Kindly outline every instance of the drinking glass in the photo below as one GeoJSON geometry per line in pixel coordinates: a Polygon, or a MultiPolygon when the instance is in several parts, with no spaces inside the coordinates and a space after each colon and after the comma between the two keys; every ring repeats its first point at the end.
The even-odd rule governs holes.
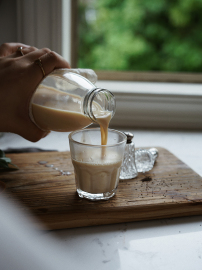
{"type": "Polygon", "coordinates": [[[91,200],[107,200],[115,195],[119,181],[119,177],[121,165],[123,160],[124,152],[127,138],[125,134],[119,131],[111,129],[108,129],[108,138],[107,145],[101,145],[101,135],[100,128],[90,128],[75,131],[69,134],[69,138],[71,157],[74,168],[76,185],[77,192],[80,198],[85,198],[91,200]]]}

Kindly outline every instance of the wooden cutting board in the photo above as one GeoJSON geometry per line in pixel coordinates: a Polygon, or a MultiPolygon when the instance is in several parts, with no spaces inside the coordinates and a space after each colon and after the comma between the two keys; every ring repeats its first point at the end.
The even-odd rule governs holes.
{"type": "Polygon", "coordinates": [[[0,172],[0,181],[5,184],[5,191],[14,200],[18,199],[22,203],[22,207],[29,208],[34,215],[49,229],[58,229],[107,224],[155,219],[184,216],[197,215],[202,214],[202,178],[186,165],[167,150],[159,147],[159,156],[153,169],[149,172],[144,174],[140,173],[137,178],[130,180],[121,180],[118,187],[117,193],[114,197],[107,201],[94,202],[78,198],[76,191],[74,174],[69,152],[49,152],[14,154],[8,154],[14,164],[18,165],[20,170],[12,172],[0,172]],[[61,170],[71,172],[71,175],[62,175],[61,170]],[[47,161],[47,164],[40,164],[39,161],[47,161]],[[53,165],[53,167],[48,167],[45,165],[53,165]]]}

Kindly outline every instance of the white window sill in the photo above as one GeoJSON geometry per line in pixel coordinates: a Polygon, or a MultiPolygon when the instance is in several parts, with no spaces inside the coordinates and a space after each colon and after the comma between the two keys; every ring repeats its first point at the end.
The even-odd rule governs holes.
{"type": "Polygon", "coordinates": [[[144,94],[173,95],[194,96],[202,96],[202,84],[198,84],[178,83],[163,83],[143,82],[115,81],[109,81],[101,80],[103,81],[98,81],[97,84],[100,87],[105,88],[115,93],[129,93],[138,94],[136,93],[144,94]]]}
{"type": "Polygon", "coordinates": [[[156,128],[177,129],[202,130],[202,84],[167,83],[130,82],[116,81],[98,81],[96,85],[101,88],[105,88],[111,91],[116,96],[117,106],[116,113],[111,122],[112,126],[128,127],[133,128],[156,128]]]}

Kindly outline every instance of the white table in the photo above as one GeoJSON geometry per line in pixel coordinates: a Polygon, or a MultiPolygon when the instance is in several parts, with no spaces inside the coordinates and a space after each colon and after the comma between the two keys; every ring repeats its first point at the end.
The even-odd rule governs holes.
{"type": "MultiPolygon", "coordinates": [[[[147,269],[152,270],[197,270],[202,269],[202,216],[193,217],[177,218],[119,224],[81,228],[70,229],[48,232],[41,235],[44,239],[51,238],[54,242],[55,247],[63,253],[60,259],[64,264],[68,264],[66,269],[70,269],[75,270],[79,269],[114,270],[131,270],[129,269],[143,270],[147,269]]],[[[134,133],[134,141],[137,147],[155,146],[164,147],[174,154],[200,175],[202,176],[202,132],[170,131],[160,131],[126,130],[134,133]]],[[[37,147],[45,149],[53,149],[61,151],[69,150],[68,133],[57,133],[53,132],[47,137],[36,143],[31,143],[14,134],[5,134],[0,140],[0,148],[5,149],[9,147],[13,148],[26,147],[37,147]]]]}

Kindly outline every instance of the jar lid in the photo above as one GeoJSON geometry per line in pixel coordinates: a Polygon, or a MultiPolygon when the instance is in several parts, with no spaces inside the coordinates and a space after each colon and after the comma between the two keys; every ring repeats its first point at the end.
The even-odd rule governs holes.
{"type": "Polygon", "coordinates": [[[132,140],[134,136],[132,133],[128,132],[124,132],[124,133],[127,137],[127,144],[133,143],[132,142],[132,140]]]}

